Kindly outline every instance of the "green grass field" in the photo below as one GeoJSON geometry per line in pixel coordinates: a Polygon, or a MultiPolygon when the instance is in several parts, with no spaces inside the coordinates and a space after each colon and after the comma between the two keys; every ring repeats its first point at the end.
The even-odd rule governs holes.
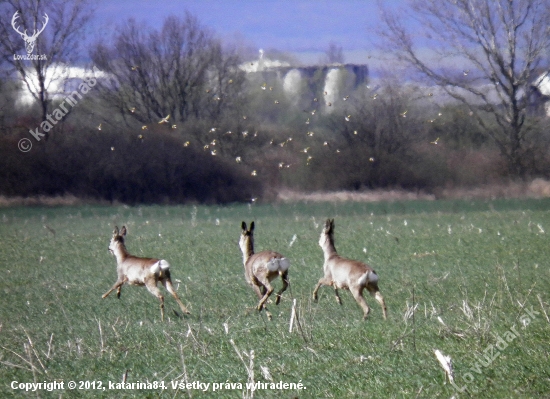
{"type": "Polygon", "coordinates": [[[75,397],[99,397],[356,398],[537,398],[550,397],[550,322],[550,273],[549,268],[550,200],[505,200],[489,202],[450,201],[353,204],[236,205],[228,207],[202,206],[11,208],[0,209],[0,293],[0,397],[66,398],[75,397]],[[388,306],[388,320],[384,322],[379,305],[369,295],[370,318],[362,322],[362,312],[349,293],[341,291],[343,306],[337,305],[331,287],[321,287],[318,304],[311,301],[312,290],[322,274],[323,254],[317,242],[325,218],[336,218],[336,247],[341,255],[368,262],[380,276],[379,286],[388,306]],[[100,299],[116,280],[116,260],[107,250],[114,224],[128,226],[127,247],[133,255],[159,257],[170,261],[172,277],[183,302],[191,308],[192,316],[180,317],[173,297],[166,296],[166,321],[161,323],[158,301],[142,287],[123,286],[121,300],[114,295],[100,299]],[[254,310],[258,300],[246,282],[238,243],[241,221],[256,220],[255,250],[273,249],[291,258],[290,284],[279,306],[269,305],[273,320],[254,310]],[[164,381],[166,389],[110,391],[108,381],[120,383],[125,375],[127,383],[164,381]],[[28,392],[10,388],[12,383],[64,382],[65,390],[28,392]],[[438,349],[453,359],[456,387],[445,381],[444,374],[432,350],[438,349]],[[247,393],[246,382],[302,384],[304,389],[261,389],[247,393]],[[102,381],[101,390],[67,390],[68,381],[102,381]],[[173,389],[170,381],[210,383],[208,390],[173,389]],[[288,333],[293,299],[296,299],[298,319],[292,332],[288,333]]]}

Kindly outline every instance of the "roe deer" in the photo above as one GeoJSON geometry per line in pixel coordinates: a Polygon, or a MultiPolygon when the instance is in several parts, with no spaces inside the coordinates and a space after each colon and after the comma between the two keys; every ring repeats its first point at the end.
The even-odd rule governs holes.
{"type": "Polygon", "coordinates": [[[117,264],[117,273],[118,277],[116,282],[111,289],[101,297],[106,298],[112,291],[117,290],[117,297],[120,298],[121,292],[121,288],[124,283],[141,286],[145,285],[149,292],[155,296],[160,300],[161,317],[164,322],[164,298],[157,286],[159,281],[163,284],[166,290],[173,296],[184,314],[190,314],[190,313],[179,298],[172,284],[170,276],[169,264],[166,260],[151,258],[143,258],[134,256],[129,254],[124,244],[124,237],[128,231],[124,225],[119,233],[118,227],[115,227],[109,247],[109,251],[116,256],[117,264]]]}
{"type": "MultiPolygon", "coordinates": [[[[254,222],[252,221],[248,230],[245,222],[243,220],[239,245],[243,255],[243,262],[245,270],[245,277],[248,284],[251,285],[260,300],[256,309],[260,311],[265,308],[265,304],[274,289],[269,283],[280,275],[282,279],[283,285],[277,294],[276,303],[278,305],[281,298],[281,294],[288,288],[288,270],[290,265],[290,261],[282,255],[274,251],[266,250],[258,253],[254,253],[254,239],[253,235],[254,227],[254,222]]],[[[269,319],[271,319],[271,314],[265,309],[269,319]]]]}
{"type": "Polygon", "coordinates": [[[366,288],[382,306],[384,320],[387,316],[387,309],[383,297],[380,292],[378,286],[378,276],[372,268],[363,262],[352,260],[339,256],[336,251],[334,244],[334,220],[327,219],[322,231],[319,241],[319,245],[323,249],[324,255],[324,276],[320,279],[313,292],[313,299],[317,301],[317,293],[321,285],[333,286],[335,292],[337,303],[342,304],[341,300],[338,293],[338,288],[349,289],[356,301],[362,308],[364,312],[364,319],[366,319],[369,313],[369,308],[361,293],[366,288]]]}

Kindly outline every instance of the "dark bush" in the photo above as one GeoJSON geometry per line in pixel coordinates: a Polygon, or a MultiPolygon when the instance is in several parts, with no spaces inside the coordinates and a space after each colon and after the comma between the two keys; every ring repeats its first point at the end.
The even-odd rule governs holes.
{"type": "Polygon", "coordinates": [[[182,203],[189,202],[212,203],[225,203],[249,200],[254,197],[261,197],[263,190],[260,182],[238,166],[195,147],[184,147],[182,139],[171,133],[154,132],[150,134],[108,133],[97,131],[82,131],[53,136],[47,141],[33,142],[33,149],[27,153],[21,153],[17,148],[17,140],[3,137],[0,147],[0,194],[8,196],[55,195],[73,195],[77,197],[121,202],[129,204],[144,203],[182,203]]]}

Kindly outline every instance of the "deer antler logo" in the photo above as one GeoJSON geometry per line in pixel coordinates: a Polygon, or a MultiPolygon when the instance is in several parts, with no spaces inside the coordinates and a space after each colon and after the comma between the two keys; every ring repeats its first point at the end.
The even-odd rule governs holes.
{"type": "Polygon", "coordinates": [[[15,31],[20,34],[25,42],[26,51],[29,56],[33,51],[37,38],[44,29],[48,23],[49,19],[48,15],[45,13],[44,19],[44,23],[42,27],[39,31],[34,30],[34,32],[31,36],[27,35],[27,30],[21,32],[16,24],[16,20],[20,17],[19,12],[20,11],[16,11],[12,18],[12,26],[15,31]]]}

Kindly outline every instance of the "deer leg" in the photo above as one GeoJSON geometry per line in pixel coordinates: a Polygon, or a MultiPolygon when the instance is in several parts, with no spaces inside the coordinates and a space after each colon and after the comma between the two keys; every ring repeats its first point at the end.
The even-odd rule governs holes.
{"type": "Polygon", "coordinates": [[[370,294],[374,297],[381,306],[382,307],[383,315],[384,319],[387,319],[387,310],[386,305],[384,299],[377,286],[374,287],[369,285],[366,288],[368,289],[370,294]]]}
{"type": "Polygon", "coordinates": [[[172,284],[171,279],[167,278],[165,278],[162,282],[162,283],[165,288],[174,298],[180,307],[182,311],[186,314],[190,314],[190,312],[186,307],[181,301],[178,296],[172,284]]]}
{"type": "Polygon", "coordinates": [[[282,282],[283,280],[283,285],[282,287],[278,292],[276,296],[276,305],[278,305],[279,304],[281,299],[281,295],[287,288],[289,284],[288,281],[288,271],[285,271],[285,272],[281,274],[282,282]]]}
{"type": "MultiPolygon", "coordinates": [[[[261,286],[255,285],[253,285],[253,288],[260,300],[266,295],[267,291],[266,287],[260,284],[262,284],[258,279],[254,280],[261,286]]],[[[272,320],[272,315],[264,304],[263,307],[269,320],[272,320]]],[[[260,311],[263,309],[258,306],[257,305],[257,309],[260,311]]]]}
{"type": "Polygon", "coordinates": [[[332,285],[334,286],[334,291],[336,298],[337,303],[341,305],[342,305],[342,303],[341,299],[339,295],[338,289],[337,289],[336,285],[332,285]]]}
{"type": "Polygon", "coordinates": [[[117,296],[120,297],[120,293],[121,287],[124,283],[125,282],[121,280],[117,280],[117,282],[113,285],[111,289],[104,294],[102,296],[103,299],[107,297],[110,293],[116,289],[117,291],[117,296]]]}
{"type": "Polygon", "coordinates": [[[149,292],[159,299],[160,303],[161,316],[161,320],[164,321],[164,298],[157,286],[156,281],[152,280],[148,282],[147,281],[145,285],[149,292]]]}
{"type": "Polygon", "coordinates": [[[379,302],[382,308],[384,320],[385,319],[386,321],[387,317],[387,310],[385,302],[383,297],[380,292],[381,291],[376,291],[376,293],[374,295],[375,299],[379,302]]]}
{"type": "Polygon", "coordinates": [[[362,295],[362,288],[355,288],[357,287],[351,288],[350,286],[350,291],[352,294],[357,303],[361,306],[364,312],[363,320],[366,320],[368,316],[370,310],[365,300],[362,295]]]}
{"type": "Polygon", "coordinates": [[[274,290],[274,289],[271,285],[268,278],[266,277],[267,278],[258,279],[263,286],[264,294],[259,303],[257,307],[257,308],[260,312],[263,308],[270,295],[271,295],[274,290]]]}
{"type": "Polygon", "coordinates": [[[329,286],[333,284],[332,279],[326,277],[322,277],[318,282],[313,292],[313,298],[316,303],[318,299],[318,297],[317,293],[319,289],[322,285],[324,285],[329,286]]]}

